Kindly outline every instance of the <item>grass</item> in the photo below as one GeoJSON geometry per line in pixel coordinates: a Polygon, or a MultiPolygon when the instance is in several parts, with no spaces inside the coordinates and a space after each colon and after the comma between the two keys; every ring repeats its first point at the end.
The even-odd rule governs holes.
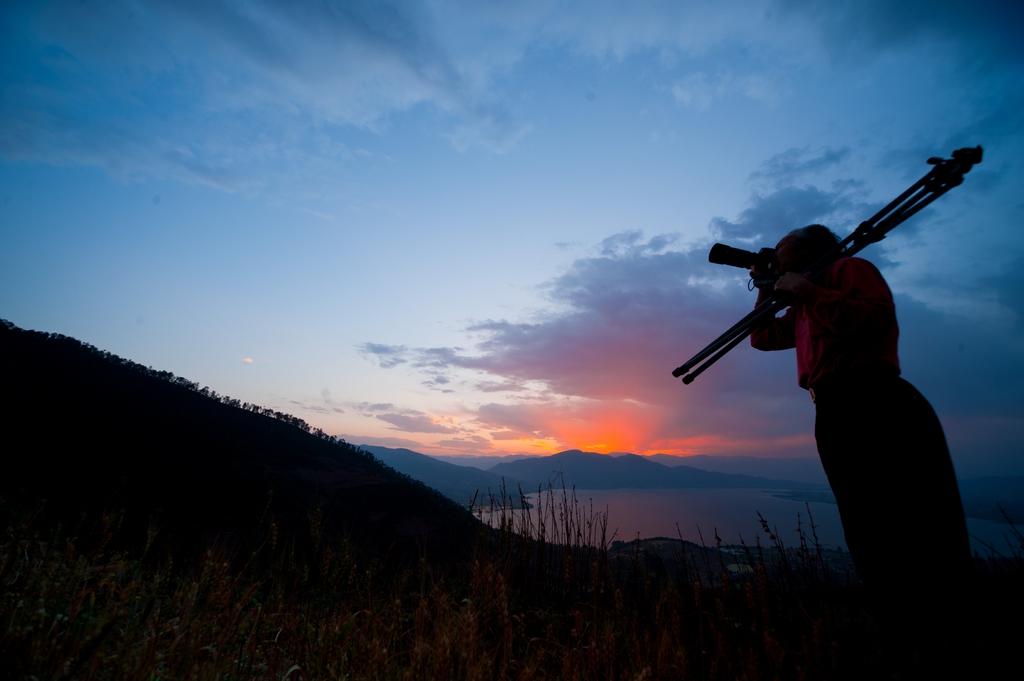
{"type": "MultiPolygon", "coordinates": [[[[607,543],[607,515],[584,507],[565,489],[546,491],[532,508],[514,508],[504,492],[488,503],[494,531],[467,522],[472,559],[455,562],[426,552],[414,563],[365,554],[343,538],[323,536],[318,513],[309,514],[310,539],[285,538],[272,523],[261,526],[257,550],[238,556],[217,540],[199,557],[152,550],[155,527],[138,543],[116,541],[121,519],[115,514],[69,529],[36,527],[30,514],[7,530],[0,547],[0,665],[10,679],[744,679],[889,678],[908,671],[888,658],[865,591],[815,542],[812,523],[796,547],[785,547],[762,519],[770,546],[700,546],[680,541],[607,543]],[[138,545],[134,553],[112,547],[138,545]]],[[[1024,576],[1023,551],[981,559],[975,594],[983,600],[963,646],[977,656],[976,666],[997,665],[1021,634],[1018,618],[1024,576]]]]}

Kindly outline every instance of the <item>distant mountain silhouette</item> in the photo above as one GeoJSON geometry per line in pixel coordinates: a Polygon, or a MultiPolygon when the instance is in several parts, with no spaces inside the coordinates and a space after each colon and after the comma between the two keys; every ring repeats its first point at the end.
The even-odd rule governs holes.
{"type": "Polygon", "coordinates": [[[582,489],[616,489],[755,488],[786,489],[822,489],[826,486],[816,483],[774,479],[744,475],[713,472],[687,466],[668,467],[642,456],[631,454],[613,456],[569,450],[551,456],[519,460],[494,466],[488,472],[522,480],[530,486],[524,485],[524,490],[551,483],[560,484],[557,480],[559,472],[567,488],[573,486],[582,489]]]}
{"type": "Polygon", "coordinates": [[[5,321],[0,324],[0,426],[4,435],[4,454],[0,467],[0,522],[16,522],[46,500],[41,516],[68,528],[100,513],[125,510],[126,529],[144,529],[153,521],[162,539],[199,546],[214,535],[243,536],[271,520],[282,534],[309,535],[310,516],[323,517],[323,531],[343,532],[361,544],[391,550],[393,544],[414,548],[429,538],[436,547],[451,542],[469,521],[467,512],[442,495],[380,463],[370,455],[312,428],[295,417],[226,398],[170,373],[155,371],[65,336],[22,330],[5,321]]]}
{"type": "Polygon", "coordinates": [[[810,482],[827,485],[827,477],[818,457],[808,458],[774,458],[747,456],[683,455],[653,454],[646,457],[668,467],[686,466],[714,472],[749,475],[774,479],[784,479],[802,482],[810,482]]]}
{"type": "Polygon", "coordinates": [[[471,467],[483,470],[488,470],[495,465],[526,458],[537,458],[541,455],[530,454],[486,455],[449,455],[429,454],[431,458],[453,464],[462,467],[471,467]]]}
{"type": "Polygon", "coordinates": [[[499,496],[502,484],[512,495],[514,505],[518,502],[518,481],[511,478],[503,479],[501,475],[470,467],[454,465],[414,451],[402,448],[392,448],[368,445],[360,445],[360,449],[369,452],[381,461],[395,469],[437,490],[449,498],[463,505],[467,504],[477,495],[477,506],[486,506],[489,502],[489,495],[499,496]]]}

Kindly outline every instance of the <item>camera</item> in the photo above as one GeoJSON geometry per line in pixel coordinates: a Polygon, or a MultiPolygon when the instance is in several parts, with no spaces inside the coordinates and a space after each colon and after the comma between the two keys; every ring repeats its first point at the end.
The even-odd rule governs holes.
{"type": "Polygon", "coordinates": [[[747,269],[753,269],[762,274],[763,278],[754,278],[753,286],[760,287],[772,285],[777,278],[772,272],[775,265],[775,248],[762,248],[757,252],[747,251],[716,242],[712,248],[708,258],[710,263],[726,265],[747,269]]]}

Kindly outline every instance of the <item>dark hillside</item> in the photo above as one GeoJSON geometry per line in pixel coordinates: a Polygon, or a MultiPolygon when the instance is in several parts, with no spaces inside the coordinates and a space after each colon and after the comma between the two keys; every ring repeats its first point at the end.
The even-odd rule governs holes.
{"type": "Polygon", "coordinates": [[[242,537],[273,521],[277,532],[307,537],[311,514],[322,519],[325,531],[344,532],[359,543],[389,550],[394,543],[411,549],[429,539],[439,549],[456,540],[468,520],[466,512],[434,491],[394,471],[357,448],[327,436],[294,417],[228,399],[170,373],[155,371],[64,336],[21,330],[6,322],[0,324],[0,424],[4,440],[0,478],[0,520],[10,523],[45,501],[43,518],[70,526],[106,512],[124,510],[125,529],[145,529],[153,519],[163,539],[200,547],[213,536],[242,537]]]}

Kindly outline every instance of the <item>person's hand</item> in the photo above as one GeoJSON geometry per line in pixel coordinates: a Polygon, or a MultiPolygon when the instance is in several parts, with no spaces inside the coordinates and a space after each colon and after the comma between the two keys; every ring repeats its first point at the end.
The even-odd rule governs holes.
{"type": "MultiPolygon", "coordinates": [[[[773,283],[769,283],[756,286],[758,294],[755,306],[759,305],[771,295],[773,290],[773,283]]],[[[751,268],[749,271],[750,278],[755,281],[760,280],[770,280],[770,274],[757,268],[751,268]]]]}
{"type": "Polygon", "coordinates": [[[780,292],[788,293],[795,299],[799,301],[806,301],[813,298],[817,292],[818,286],[803,275],[793,272],[787,272],[778,279],[775,284],[775,291],[780,292]]]}

